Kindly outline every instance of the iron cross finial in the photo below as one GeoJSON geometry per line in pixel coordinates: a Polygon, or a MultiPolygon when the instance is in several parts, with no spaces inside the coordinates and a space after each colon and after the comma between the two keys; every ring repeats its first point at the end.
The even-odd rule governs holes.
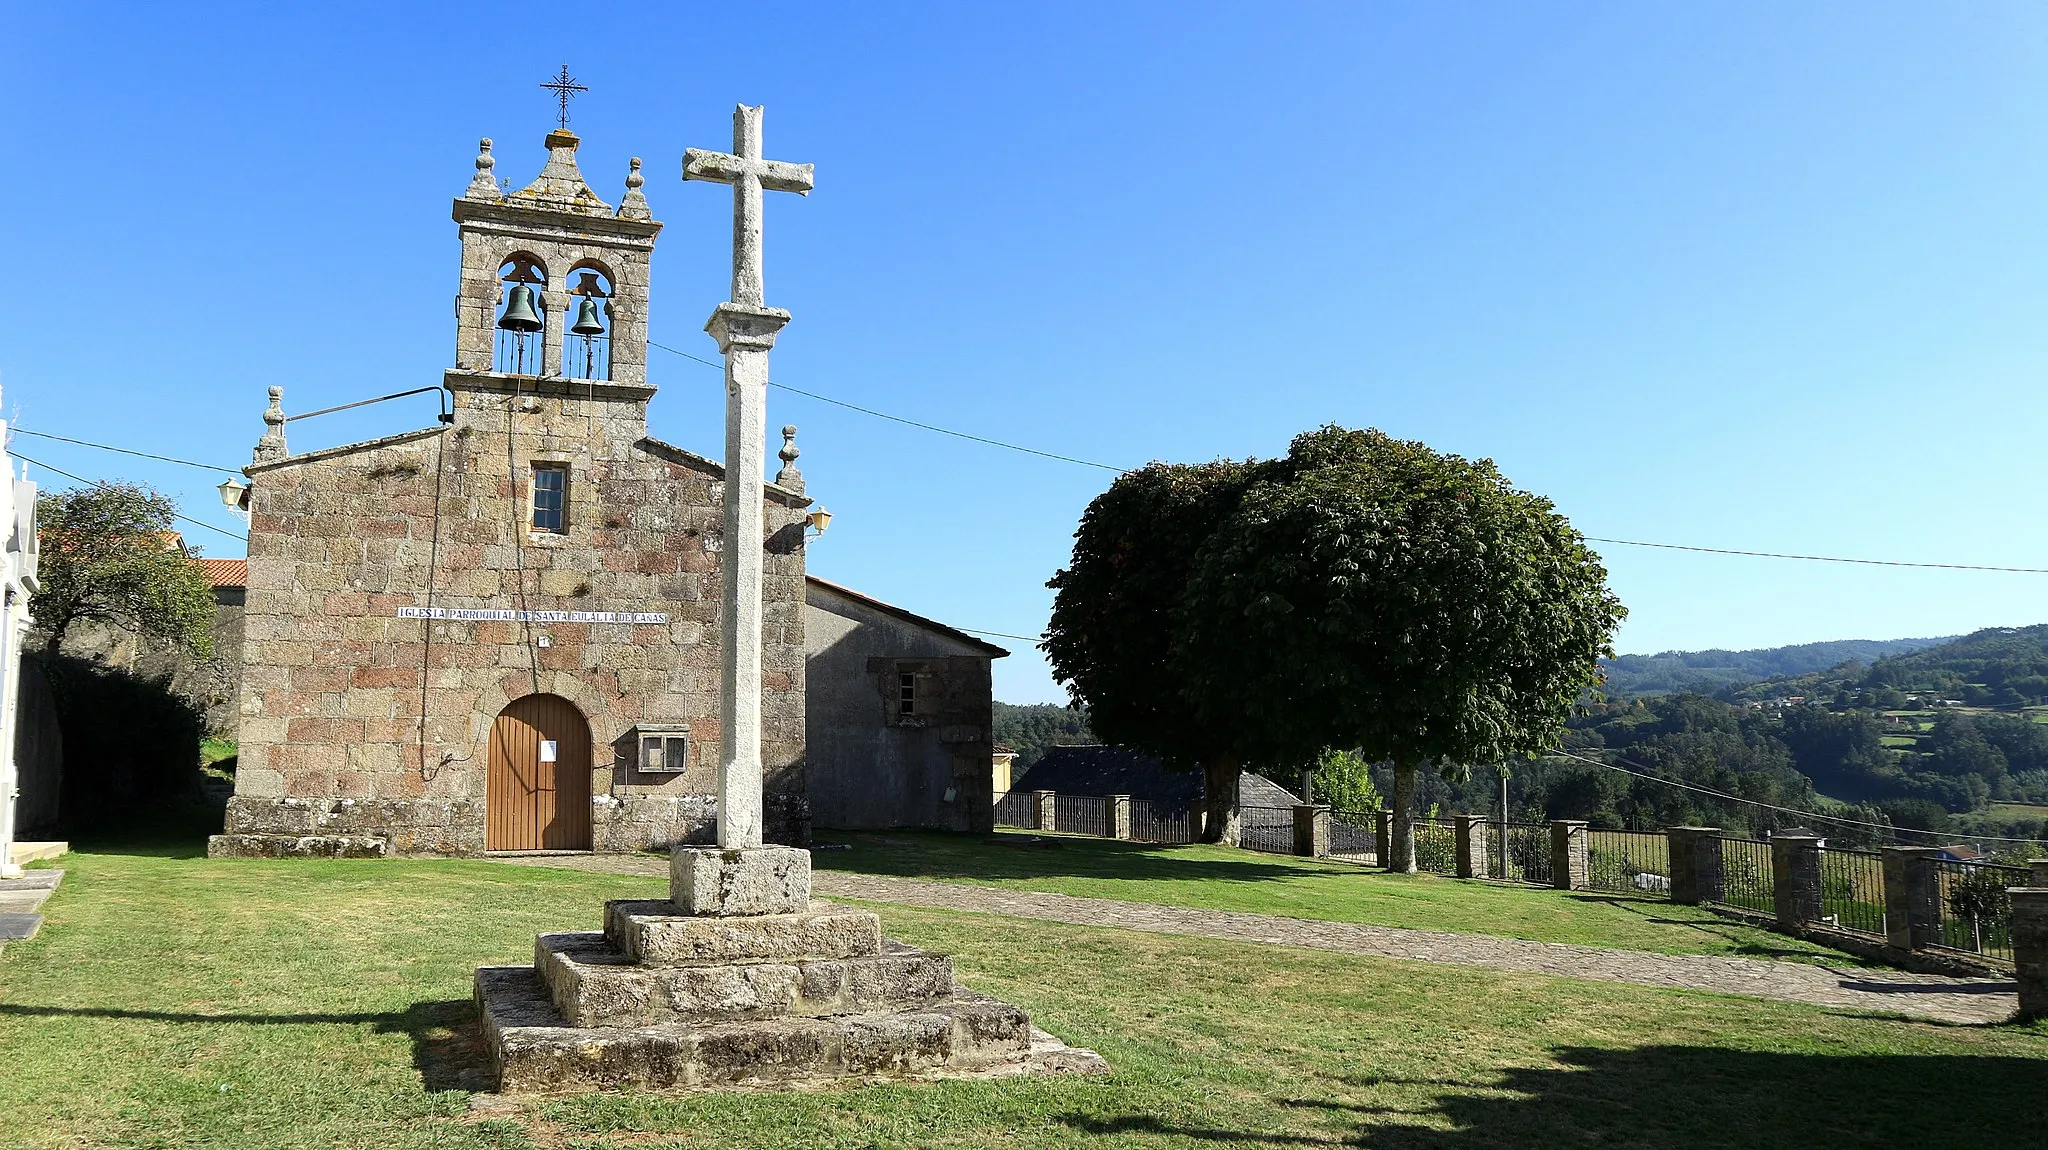
{"type": "Polygon", "coordinates": [[[568,105],[570,100],[574,95],[588,90],[587,86],[579,84],[567,71],[566,62],[564,62],[557,77],[550,81],[539,86],[557,92],[560,107],[559,114],[559,125],[562,130],[566,130],[569,122],[568,105]]]}

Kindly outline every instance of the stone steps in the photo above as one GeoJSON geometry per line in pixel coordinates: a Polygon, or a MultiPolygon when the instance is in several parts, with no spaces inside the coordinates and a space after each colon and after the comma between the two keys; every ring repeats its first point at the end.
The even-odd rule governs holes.
{"type": "Polygon", "coordinates": [[[809,900],[809,858],[805,852],[773,847],[736,850],[679,848],[671,866],[671,899],[607,901],[601,931],[538,935],[533,967],[483,967],[476,972],[475,991],[500,1090],[653,1089],[786,1084],[837,1078],[939,1077],[1036,1072],[1099,1072],[1107,1067],[1093,1052],[1072,1050],[1032,1027],[1024,1011],[957,986],[950,958],[884,939],[877,914],[809,900]]]}
{"type": "Polygon", "coordinates": [[[1034,1033],[1023,1010],[956,988],[945,998],[917,1009],[888,1013],[597,1028],[567,1026],[535,970],[522,967],[484,967],[477,972],[476,995],[502,1091],[545,1092],[600,1088],[652,1089],[776,1084],[848,1077],[909,1077],[940,1072],[1028,1070],[1034,1051],[1034,1033]]]}
{"type": "Polygon", "coordinates": [[[64,875],[63,870],[35,870],[11,879],[0,879],[0,944],[34,938],[43,922],[43,916],[38,912],[42,904],[59,885],[64,875]]]}
{"type": "Polygon", "coordinates": [[[60,857],[69,852],[69,843],[62,841],[16,841],[9,847],[10,861],[18,867],[31,862],[51,860],[60,857]]]}
{"type": "Polygon", "coordinates": [[[866,957],[881,953],[880,920],[875,914],[841,909],[824,902],[811,903],[804,912],[727,917],[683,915],[674,902],[662,900],[612,900],[605,905],[605,938],[633,961],[652,966],[710,962],[782,961],[866,957]]]}
{"type": "Polygon", "coordinates": [[[953,987],[951,959],[899,944],[885,943],[883,953],[858,957],[654,966],[637,964],[598,933],[543,934],[536,942],[536,969],[566,1024],[587,1027],[639,1026],[671,1021],[701,1021],[882,1012],[922,1006],[951,994],[953,987]]]}

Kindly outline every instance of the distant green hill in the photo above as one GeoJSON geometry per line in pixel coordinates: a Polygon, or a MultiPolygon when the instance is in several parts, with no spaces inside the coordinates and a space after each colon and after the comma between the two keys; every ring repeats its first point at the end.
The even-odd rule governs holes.
{"type": "Polygon", "coordinates": [[[1669,651],[1653,655],[1621,655],[1605,662],[1607,683],[1603,690],[1612,699],[1686,692],[1712,693],[1722,688],[1760,681],[1794,677],[1830,670],[1853,660],[1869,664],[1887,656],[1907,654],[1950,642],[1953,637],[1882,640],[1840,640],[1752,650],[1669,651]]]}
{"type": "Polygon", "coordinates": [[[1951,700],[1967,706],[2012,709],[2048,701],[2048,624],[2011,628],[1991,628],[1932,644],[1920,640],[1918,648],[1881,657],[1868,666],[1836,666],[1808,672],[1788,672],[1746,683],[1728,685],[1721,693],[1732,701],[1750,701],[1785,695],[1827,696],[1855,694],[1857,705],[1894,709],[1934,699],[1951,700]]]}

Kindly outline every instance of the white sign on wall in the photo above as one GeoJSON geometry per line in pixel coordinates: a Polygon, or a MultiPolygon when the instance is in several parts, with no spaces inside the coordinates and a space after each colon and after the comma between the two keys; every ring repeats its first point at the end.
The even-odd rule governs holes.
{"type": "Polygon", "coordinates": [[[476,609],[402,606],[395,609],[398,618],[455,621],[492,621],[550,623],[600,623],[664,625],[670,622],[670,615],[665,612],[554,611],[525,611],[505,609],[476,609]]]}

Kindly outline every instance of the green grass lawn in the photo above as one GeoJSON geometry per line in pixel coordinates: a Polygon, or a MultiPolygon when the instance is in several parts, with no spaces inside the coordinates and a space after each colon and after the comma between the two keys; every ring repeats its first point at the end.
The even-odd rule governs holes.
{"type": "Polygon", "coordinates": [[[478,1061],[468,989],[475,964],[525,960],[537,931],[591,927],[603,898],[647,895],[655,880],[479,862],[250,861],[89,852],[70,856],[41,937],[0,951],[0,1143],[12,1146],[499,1148],[1002,1146],[1376,1146],[1451,1150],[1556,1145],[1812,1146],[2029,1144],[2039,1136],[2040,1085],[2048,1080],[2048,1030],[1944,1027],[1766,1002],[982,916],[883,908],[891,935],[955,954],[962,981],[1020,1004],[1063,1039],[1100,1050],[1116,1067],[1111,1076],[859,1087],[796,1094],[586,1095],[472,1112],[469,1091],[478,1061]]]}
{"type": "Polygon", "coordinates": [[[1364,867],[1210,846],[1162,846],[1006,831],[992,837],[906,832],[827,836],[852,848],[815,852],[814,867],[1162,904],[1674,953],[1739,955],[1855,964],[1858,960],[1824,947],[1748,926],[1706,910],[1676,905],[1661,898],[1593,892],[1564,892],[1527,886],[1450,879],[1432,875],[1394,875],[1364,867]],[[1057,845],[1031,848],[1032,840],[1057,845]]]}

